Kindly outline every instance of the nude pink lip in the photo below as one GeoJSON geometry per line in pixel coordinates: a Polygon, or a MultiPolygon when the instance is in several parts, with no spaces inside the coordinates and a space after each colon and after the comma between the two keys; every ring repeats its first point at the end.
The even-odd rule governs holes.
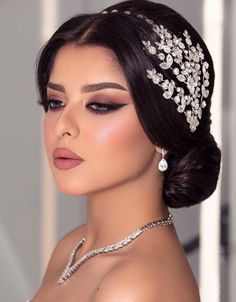
{"type": "Polygon", "coordinates": [[[77,166],[83,162],[84,160],[76,154],[71,151],[71,150],[64,148],[56,148],[53,152],[54,164],[56,168],[64,170],[73,168],[77,166]]]}

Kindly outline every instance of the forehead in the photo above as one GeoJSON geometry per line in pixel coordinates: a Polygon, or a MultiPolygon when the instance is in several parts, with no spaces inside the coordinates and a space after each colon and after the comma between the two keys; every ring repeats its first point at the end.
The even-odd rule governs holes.
{"type": "Polygon", "coordinates": [[[74,44],[69,44],[59,49],[54,61],[51,73],[50,78],[55,77],[62,75],[70,74],[77,77],[81,77],[85,78],[90,77],[98,77],[98,76],[103,78],[107,75],[111,75],[115,77],[123,79],[124,78],[122,70],[118,62],[115,54],[110,49],[100,46],[89,45],[83,46],[78,46],[74,44]]]}

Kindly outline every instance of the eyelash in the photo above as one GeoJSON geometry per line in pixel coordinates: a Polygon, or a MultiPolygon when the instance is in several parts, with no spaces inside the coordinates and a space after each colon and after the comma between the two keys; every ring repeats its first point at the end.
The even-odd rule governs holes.
{"type": "MultiPolygon", "coordinates": [[[[92,102],[86,105],[86,107],[90,108],[88,109],[96,114],[105,114],[109,112],[117,110],[122,107],[126,105],[124,104],[117,104],[113,103],[113,104],[98,102],[92,102]],[[94,105],[98,107],[99,108],[107,108],[104,110],[96,109],[92,109],[91,107],[88,106],[94,105]]],[[[38,101],[38,103],[41,107],[42,105],[47,113],[48,110],[53,111],[60,110],[61,107],[65,107],[63,106],[50,107],[52,103],[63,103],[62,101],[54,99],[45,99],[47,100],[42,100],[38,101]]]]}

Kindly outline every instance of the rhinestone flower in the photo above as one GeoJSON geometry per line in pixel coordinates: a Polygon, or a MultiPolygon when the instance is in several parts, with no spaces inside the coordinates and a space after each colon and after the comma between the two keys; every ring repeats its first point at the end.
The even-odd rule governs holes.
{"type": "Polygon", "coordinates": [[[154,84],[158,85],[164,90],[163,97],[166,99],[172,99],[177,106],[177,111],[180,113],[185,113],[191,132],[195,131],[202,116],[202,110],[206,105],[205,99],[207,99],[209,95],[209,75],[208,71],[209,65],[204,59],[204,55],[199,43],[195,46],[193,45],[192,40],[187,30],[184,30],[183,35],[183,39],[171,33],[162,25],[158,25],[154,24],[152,30],[158,35],[159,40],[154,43],[158,46],[154,54],[152,50],[152,45],[150,41],[142,41],[145,50],[152,55],[156,55],[162,62],[158,65],[164,70],[171,70],[176,79],[175,85],[170,85],[167,79],[157,80],[155,79],[156,69],[152,69],[152,74],[150,74],[150,70],[147,70],[147,77],[152,79],[154,84]],[[177,82],[185,83],[186,87],[186,91],[182,88],[178,87],[177,82]],[[166,53],[166,57],[162,52],[158,52],[157,50],[161,50],[166,53]]]}
{"type": "MultiPolygon", "coordinates": [[[[199,43],[193,45],[192,39],[187,30],[185,29],[181,36],[177,36],[169,31],[162,25],[155,24],[154,21],[149,19],[141,14],[134,14],[129,11],[119,11],[121,13],[127,16],[133,15],[143,20],[152,26],[152,29],[157,35],[158,40],[154,42],[154,46],[150,41],[142,41],[144,50],[149,54],[158,58],[160,68],[164,70],[170,70],[176,78],[176,80],[171,82],[167,79],[165,79],[162,73],[153,68],[147,70],[147,78],[151,79],[154,84],[159,86],[164,90],[163,97],[168,100],[172,100],[177,106],[177,111],[180,113],[184,113],[191,132],[196,130],[202,115],[202,109],[206,107],[206,100],[209,95],[210,76],[208,70],[209,66],[208,62],[204,61],[204,53],[199,43]],[[186,89],[177,85],[186,85],[186,89]]],[[[118,12],[118,10],[111,10],[110,13],[116,13],[118,12]]],[[[102,11],[101,14],[105,14],[109,13],[108,11],[102,11]]]]}

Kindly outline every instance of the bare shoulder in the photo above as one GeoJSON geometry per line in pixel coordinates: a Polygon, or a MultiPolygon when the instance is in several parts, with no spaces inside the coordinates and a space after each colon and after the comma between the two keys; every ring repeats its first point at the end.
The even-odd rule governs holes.
{"type": "Polygon", "coordinates": [[[128,259],[118,265],[111,270],[101,282],[95,297],[94,302],[104,302],[108,301],[117,302],[141,302],[145,301],[152,302],[159,302],[157,301],[166,302],[200,302],[200,300],[197,286],[193,280],[189,279],[188,273],[186,273],[185,277],[181,274],[185,274],[184,269],[182,272],[177,269],[172,267],[172,265],[164,265],[151,257],[151,259],[145,259],[138,257],[135,259],[128,259]]]}
{"type": "Polygon", "coordinates": [[[85,232],[86,223],[79,226],[73,229],[62,237],[57,243],[53,251],[48,264],[42,283],[42,285],[52,279],[53,276],[59,271],[61,271],[61,264],[64,264],[67,260],[72,250],[77,242],[82,239],[85,232]]]}

